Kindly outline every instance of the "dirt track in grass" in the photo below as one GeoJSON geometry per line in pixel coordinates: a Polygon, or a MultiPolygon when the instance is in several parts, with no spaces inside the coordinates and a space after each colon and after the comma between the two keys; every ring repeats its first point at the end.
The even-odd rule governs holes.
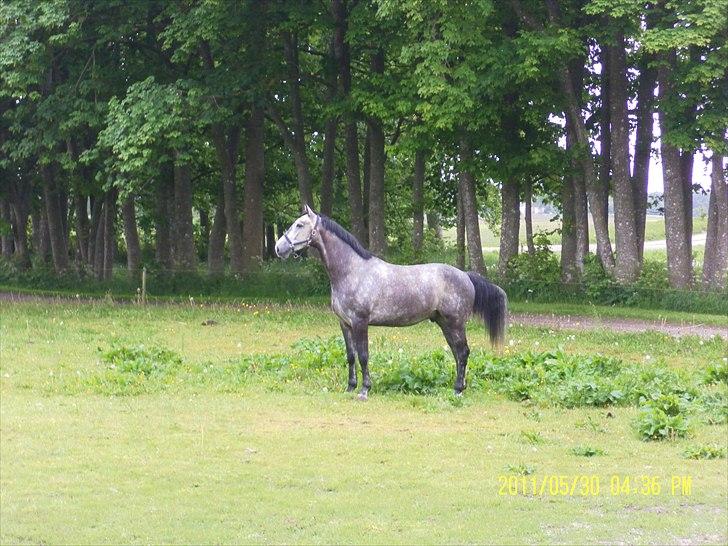
{"type": "MultiPolygon", "coordinates": [[[[709,339],[716,335],[728,340],[728,318],[725,326],[681,322],[639,319],[620,317],[601,317],[577,315],[566,315],[531,313],[511,313],[509,320],[511,325],[538,327],[563,330],[602,330],[614,332],[636,333],[650,331],[660,332],[674,337],[693,336],[709,339]]],[[[108,301],[101,298],[46,296],[5,292],[0,292],[0,302],[21,302],[74,303],[85,304],[108,301]]],[[[154,301],[154,305],[187,305],[179,302],[154,301]]],[[[226,306],[235,307],[235,303],[211,303],[210,306],[226,306]]],[[[125,305],[132,304],[130,300],[115,300],[114,304],[125,305]]]]}
{"type": "Polygon", "coordinates": [[[728,318],[724,327],[712,325],[693,324],[614,317],[596,317],[569,315],[515,313],[510,316],[510,323],[525,326],[572,330],[597,330],[601,329],[612,332],[634,332],[657,331],[675,337],[690,336],[698,336],[706,339],[717,335],[728,340],[728,318]]]}

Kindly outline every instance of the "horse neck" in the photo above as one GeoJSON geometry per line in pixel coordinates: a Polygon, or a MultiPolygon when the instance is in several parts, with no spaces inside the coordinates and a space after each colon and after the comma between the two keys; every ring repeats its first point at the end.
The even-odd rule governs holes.
{"type": "Polygon", "coordinates": [[[350,246],[334,234],[322,229],[320,232],[320,252],[322,261],[332,283],[352,272],[356,266],[358,262],[363,260],[350,246]]]}

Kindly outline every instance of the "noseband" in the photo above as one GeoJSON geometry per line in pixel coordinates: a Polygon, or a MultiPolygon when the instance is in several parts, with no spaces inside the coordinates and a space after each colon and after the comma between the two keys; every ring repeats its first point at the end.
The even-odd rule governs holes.
{"type": "Polygon", "coordinates": [[[320,216],[317,214],[315,224],[308,237],[307,240],[294,242],[288,236],[288,232],[290,228],[284,232],[283,237],[289,244],[295,253],[296,249],[297,250],[302,249],[310,245],[313,238],[317,232],[317,227],[319,222],[320,216]],[[302,245],[297,249],[295,245],[302,245]]]}

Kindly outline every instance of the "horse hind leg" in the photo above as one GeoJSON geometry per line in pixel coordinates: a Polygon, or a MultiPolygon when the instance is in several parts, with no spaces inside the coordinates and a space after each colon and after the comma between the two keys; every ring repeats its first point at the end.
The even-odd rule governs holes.
{"type": "Polygon", "coordinates": [[[464,324],[457,322],[452,322],[442,319],[437,321],[441,328],[456,361],[456,378],[454,388],[455,393],[459,395],[466,389],[466,373],[467,363],[470,351],[467,341],[464,324]]]}
{"type": "Polygon", "coordinates": [[[355,348],[353,338],[353,334],[351,328],[343,322],[340,323],[345,343],[348,367],[348,381],[347,392],[351,392],[355,390],[357,386],[357,376],[356,363],[355,348]]]}
{"type": "Polygon", "coordinates": [[[368,397],[368,392],[371,387],[371,381],[368,366],[368,325],[364,323],[352,325],[353,340],[362,373],[362,388],[359,393],[358,398],[365,401],[368,397]]]}

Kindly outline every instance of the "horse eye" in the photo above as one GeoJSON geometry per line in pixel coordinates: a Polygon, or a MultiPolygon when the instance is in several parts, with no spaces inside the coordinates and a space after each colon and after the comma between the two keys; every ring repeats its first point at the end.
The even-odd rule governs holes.
{"type": "Polygon", "coordinates": [[[303,225],[302,223],[298,223],[297,222],[296,227],[302,227],[303,225]]]}

